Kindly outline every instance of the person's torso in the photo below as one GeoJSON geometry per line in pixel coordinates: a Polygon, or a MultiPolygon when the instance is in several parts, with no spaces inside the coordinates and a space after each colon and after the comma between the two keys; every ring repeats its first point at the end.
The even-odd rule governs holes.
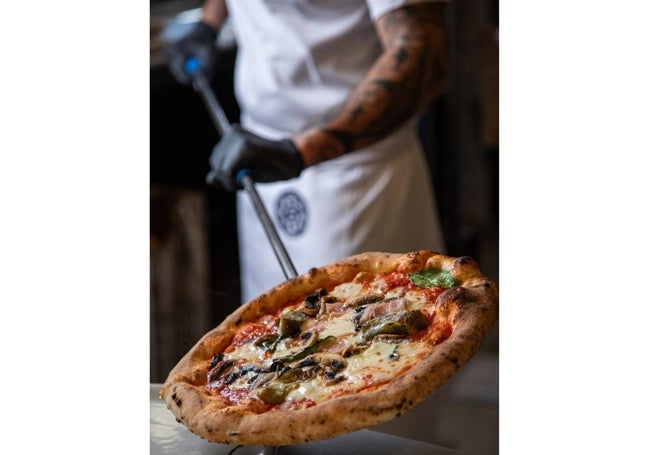
{"type": "Polygon", "coordinates": [[[241,124],[259,134],[279,136],[299,131],[322,121],[324,117],[340,108],[354,86],[358,83],[380,54],[382,50],[365,0],[249,0],[227,2],[238,45],[235,88],[242,113],[241,124]]]}

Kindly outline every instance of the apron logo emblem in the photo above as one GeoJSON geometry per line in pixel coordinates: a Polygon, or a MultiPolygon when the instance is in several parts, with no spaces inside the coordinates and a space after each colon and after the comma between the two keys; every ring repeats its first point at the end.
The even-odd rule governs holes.
{"type": "Polygon", "coordinates": [[[285,233],[291,236],[298,236],[304,233],[308,220],[308,216],[307,205],[303,198],[293,191],[288,191],[281,194],[278,198],[275,205],[275,214],[278,221],[279,225],[285,233]]]}

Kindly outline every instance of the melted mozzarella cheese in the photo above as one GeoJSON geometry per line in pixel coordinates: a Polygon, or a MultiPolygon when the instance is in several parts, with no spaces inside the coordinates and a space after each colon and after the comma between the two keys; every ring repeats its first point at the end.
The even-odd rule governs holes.
{"type": "Polygon", "coordinates": [[[349,300],[360,295],[363,290],[363,285],[359,283],[351,282],[347,283],[344,283],[337,286],[328,294],[338,298],[340,300],[349,300]]]}
{"type": "Polygon", "coordinates": [[[301,401],[307,399],[317,402],[321,401],[326,398],[331,393],[329,387],[322,385],[320,380],[315,379],[299,383],[298,386],[287,395],[286,401],[301,401]]]}
{"type": "Polygon", "coordinates": [[[321,339],[330,336],[334,336],[338,338],[344,335],[354,333],[355,329],[355,325],[352,318],[355,314],[351,311],[339,315],[323,318],[315,323],[312,328],[318,334],[321,339]]]}
{"type": "Polygon", "coordinates": [[[425,353],[427,348],[424,343],[397,344],[378,341],[374,341],[370,347],[360,355],[356,355],[348,358],[348,367],[346,371],[352,383],[358,385],[362,382],[363,378],[368,375],[372,375],[373,383],[381,383],[389,380],[395,376],[395,373],[403,370],[411,366],[425,353]],[[391,358],[391,356],[396,349],[397,359],[391,358]]]}
{"type": "MultiPolygon", "coordinates": [[[[318,404],[333,395],[357,392],[370,386],[387,382],[411,367],[430,349],[426,341],[404,340],[394,343],[375,338],[366,349],[345,359],[348,365],[337,374],[338,381],[330,381],[330,385],[326,385],[323,377],[316,376],[292,385],[292,389],[285,398],[285,402],[297,402],[308,399],[318,404]]],[[[361,332],[355,325],[354,318],[359,310],[351,308],[342,313],[322,313],[316,318],[309,318],[301,327],[301,333],[312,332],[309,341],[299,338],[281,340],[272,356],[252,342],[239,346],[226,354],[224,358],[269,364],[273,360],[298,353],[310,345],[312,341],[332,336],[337,338],[336,346],[331,349],[340,354],[348,347],[364,343],[361,332]]],[[[368,293],[381,293],[380,289],[385,287],[385,282],[379,278],[371,282],[359,283],[349,282],[337,286],[328,294],[337,298],[339,302],[344,302],[368,293]]],[[[405,299],[408,309],[419,309],[430,315],[434,306],[429,304],[424,293],[413,290],[404,293],[403,287],[397,287],[384,294],[384,298],[399,297],[405,299]]],[[[234,386],[239,387],[247,387],[248,376],[239,379],[234,386]]],[[[297,308],[297,305],[287,310],[297,308]]]]}
{"type": "Polygon", "coordinates": [[[263,351],[252,343],[246,343],[236,348],[232,351],[227,354],[226,358],[233,360],[248,360],[259,359],[262,352],[263,351]]]}

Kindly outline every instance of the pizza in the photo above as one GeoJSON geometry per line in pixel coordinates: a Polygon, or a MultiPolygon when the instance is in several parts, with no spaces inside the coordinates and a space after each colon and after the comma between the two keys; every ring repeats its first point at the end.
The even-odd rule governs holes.
{"type": "Polygon", "coordinates": [[[476,351],[497,319],[498,293],[496,285],[481,273],[475,260],[469,257],[451,257],[425,250],[401,254],[373,252],[363,253],[317,268],[280,284],[238,308],[218,326],[203,336],[172,370],[162,387],[161,396],[178,421],[194,433],[210,441],[228,444],[277,446],[323,439],[381,423],[401,415],[445,383],[476,351]]]}

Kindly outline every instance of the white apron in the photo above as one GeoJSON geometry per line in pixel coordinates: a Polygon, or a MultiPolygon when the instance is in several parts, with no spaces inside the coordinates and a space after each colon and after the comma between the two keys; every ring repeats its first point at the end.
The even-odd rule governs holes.
{"type": "MultiPolygon", "coordinates": [[[[228,2],[229,13],[238,45],[238,53],[235,74],[235,90],[242,112],[241,125],[266,138],[279,139],[319,123],[329,113],[339,108],[381,52],[372,19],[409,1],[317,0],[249,0],[228,2]]],[[[370,147],[308,168],[298,178],[289,181],[255,185],[298,272],[302,272],[363,251],[405,252],[424,248],[444,252],[444,246],[427,165],[416,134],[415,120],[411,120],[404,128],[370,147]]],[[[247,194],[241,190],[237,196],[237,205],[242,301],[246,301],[286,279],[247,194]]]]}
{"type": "MultiPolygon", "coordinates": [[[[257,189],[299,274],[306,272],[309,268],[324,265],[341,258],[365,251],[405,252],[418,249],[428,249],[444,252],[443,236],[435,212],[435,204],[428,175],[428,168],[420,150],[413,129],[405,131],[407,141],[395,141],[390,154],[384,153],[377,159],[349,166],[344,159],[331,160],[305,170],[298,179],[270,184],[256,184],[257,189]]],[[[242,300],[246,301],[286,279],[247,193],[240,191],[237,196],[238,226],[242,288],[242,300]]],[[[369,150],[365,154],[381,153],[369,150]]]]}

